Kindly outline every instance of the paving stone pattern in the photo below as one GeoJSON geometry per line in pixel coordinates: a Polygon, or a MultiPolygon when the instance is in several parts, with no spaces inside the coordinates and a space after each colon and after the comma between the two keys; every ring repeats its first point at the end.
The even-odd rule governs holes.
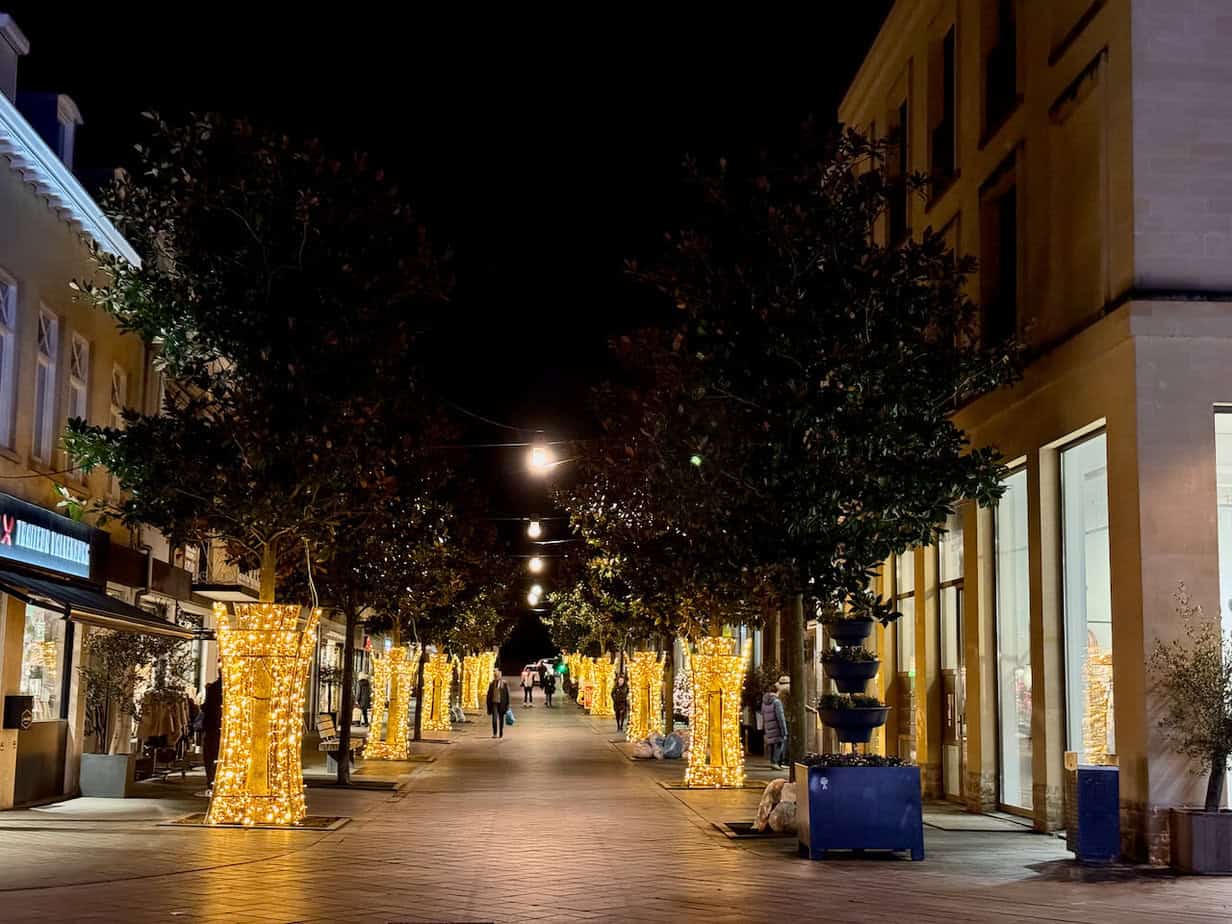
{"type": "MultiPolygon", "coordinates": [[[[680,793],[657,784],[681,773],[679,762],[632,762],[613,743],[614,725],[585,717],[574,705],[547,711],[540,702],[534,709],[517,708],[518,723],[493,742],[482,716],[456,733],[450,745],[426,745],[438,759],[416,765],[397,792],[308,790],[311,812],[351,815],[351,823],[336,832],[217,831],[158,827],[170,804],[136,803],[128,814],[64,810],[0,813],[0,921],[371,922],[426,921],[823,921],[850,922],[937,921],[1209,922],[1232,920],[1232,883],[1123,870],[1086,872],[1070,863],[1060,841],[1008,824],[965,830],[927,829],[928,861],[854,858],[815,864],[795,857],[794,840],[731,841],[716,830],[713,821],[750,819],[757,792],[680,793]]],[[[769,768],[757,767],[750,775],[770,778],[769,768]]]]}

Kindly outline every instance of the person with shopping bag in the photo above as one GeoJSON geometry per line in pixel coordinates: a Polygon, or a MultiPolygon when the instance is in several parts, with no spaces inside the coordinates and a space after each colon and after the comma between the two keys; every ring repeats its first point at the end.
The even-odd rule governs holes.
{"type": "Polygon", "coordinates": [[[506,712],[509,708],[509,692],[503,681],[500,669],[494,669],[486,696],[486,709],[492,720],[492,738],[503,738],[506,712]]]}

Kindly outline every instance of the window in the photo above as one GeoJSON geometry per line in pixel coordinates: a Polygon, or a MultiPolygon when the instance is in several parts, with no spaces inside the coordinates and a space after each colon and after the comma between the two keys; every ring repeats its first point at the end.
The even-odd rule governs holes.
{"type": "Polygon", "coordinates": [[[985,344],[990,345],[1002,342],[1018,333],[1018,270],[1019,252],[1017,206],[1014,163],[1012,159],[998,170],[981,191],[980,219],[981,227],[980,279],[983,308],[983,324],[982,333],[985,344]]]}
{"type": "Polygon", "coordinates": [[[908,101],[904,99],[891,119],[890,130],[890,140],[894,146],[887,161],[888,177],[890,187],[888,209],[888,243],[892,246],[903,241],[908,234],[909,174],[909,114],[908,101]]]}
{"type": "MultiPolygon", "coordinates": [[[[1225,637],[1232,636],[1232,408],[1221,408],[1215,415],[1215,448],[1217,504],[1217,526],[1219,565],[1219,609],[1221,629],[1225,637]]],[[[1228,785],[1232,787],[1232,767],[1229,767],[1228,785]]]]}
{"type": "Polygon", "coordinates": [[[910,550],[895,557],[895,607],[902,617],[895,622],[897,642],[897,673],[914,676],[915,666],[915,598],[914,594],[915,556],[914,550],[910,550]]]}
{"type": "MultiPolygon", "coordinates": [[[[115,429],[124,429],[124,424],[123,412],[127,404],[127,375],[119,365],[113,365],[111,380],[109,406],[108,426],[115,429]]],[[[120,489],[118,481],[113,474],[110,480],[110,490],[113,495],[118,494],[120,489]]]]}
{"type": "Polygon", "coordinates": [[[32,454],[35,460],[50,464],[56,436],[56,375],[59,344],[58,340],[59,326],[57,319],[44,309],[39,313],[37,339],[37,364],[35,386],[35,406],[32,454]]]}
{"type": "Polygon", "coordinates": [[[1106,436],[1102,433],[1061,451],[1062,539],[1066,661],[1066,712],[1068,749],[1078,752],[1083,763],[1106,763],[1109,755],[1116,753],[1113,718],[1111,596],[1106,450],[1106,436]]]}
{"type": "Polygon", "coordinates": [[[1012,113],[1019,100],[1017,70],[1018,66],[1016,0],[984,0],[985,23],[984,84],[984,133],[986,137],[994,133],[1012,113]]]}
{"type": "Polygon", "coordinates": [[[930,70],[931,82],[930,104],[931,138],[931,168],[934,196],[947,188],[956,171],[956,42],[955,29],[952,25],[940,42],[936,43],[930,70]]]}
{"type": "Polygon", "coordinates": [[[35,721],[52,721],[60,719],[65,647],[65,623],[61,614],[28,604],[26,610],[20,676],[20,693],[33,696],[33,716],[35,721]]]}
{"type": "Polygon", "coordinates": [[[938,568],[940,599],[941,668],[957,670],[961,662],[962,600],[963,574],[963,529],[961,516],[955,512],[947,518],[945,530],[938,543],[938,568]]]}
{"type": "MultiPolygon", "coordinates": [[[[88,403],[90,372],[90,348],[88,342],[77,334],[72,334],[69,367],[68,415],[70,419],[75,418],[88,419],[88,403]]],[[[70,460],[70,467],[75,467],[75,461],[70,460]]],[[[85,479],[84,472],[80,478],[85,479]]]]}
{"type": "Polygon", "coordinates": [[[17,286],[11,278],[0,271],[0,445],[12,449],[16,398],[16,378],[15,373],[16,347],[17,286]]]}
{"type": "Polygon", "coordinates": [[[1033,802],[1032,735],[1032,676],[1030,634],[1030,600],[1027,472],[1022,468],[1006,478],[1005,491],[994,513],[994,572],[997,636],[997,669],[999,738],[1000,800],[1005,805],[1030,810],[1033,802]]]}

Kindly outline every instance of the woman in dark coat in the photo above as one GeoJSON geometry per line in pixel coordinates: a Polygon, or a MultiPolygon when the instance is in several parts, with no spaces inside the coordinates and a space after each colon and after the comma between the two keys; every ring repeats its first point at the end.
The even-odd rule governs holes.
{"type": "Polygon", "coordinates": [[[629,691],[626,674],[617,674],[615,683],[612,690],[611,697],[618,731],[623,731],[627,719],[629,704],[629,691]]]}
{"type": "Polygon", "coordinates": [[[361,711],[362,723],[365,727],[369,726],[369,711],[371,704],[371,683],[366,673],[361,673],[359,678],[356,702],[361,711]]]}
{"type": "Polygon", "coordinates": [[[499,669],[494,669],[491,681],[487,690],[486,701],[486,709],[492,720],[492,738],[503,737],[504,719],[509,706],[509,691],[503,682],[502,675],[499,669]]]}
{"type": "Polygon", "coordinates": [[[212,789],[215,775],[216,763],[219,754],[222,720],[222,680],[221,675],[206,685],[202,711],[202,748],[208,788],[212,789]]]}

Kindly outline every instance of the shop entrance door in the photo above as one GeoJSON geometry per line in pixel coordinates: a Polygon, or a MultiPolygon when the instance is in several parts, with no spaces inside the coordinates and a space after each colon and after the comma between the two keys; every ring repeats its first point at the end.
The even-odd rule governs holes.
{"type": "Polygon", "coordinates": [[[962,585],[960,580],[941,586],[940,627],[942,695],[941,700],[942,756],[942,783],[945,799],[963,802],[966,757],[965,678],[962,636],[962,585]]]}

